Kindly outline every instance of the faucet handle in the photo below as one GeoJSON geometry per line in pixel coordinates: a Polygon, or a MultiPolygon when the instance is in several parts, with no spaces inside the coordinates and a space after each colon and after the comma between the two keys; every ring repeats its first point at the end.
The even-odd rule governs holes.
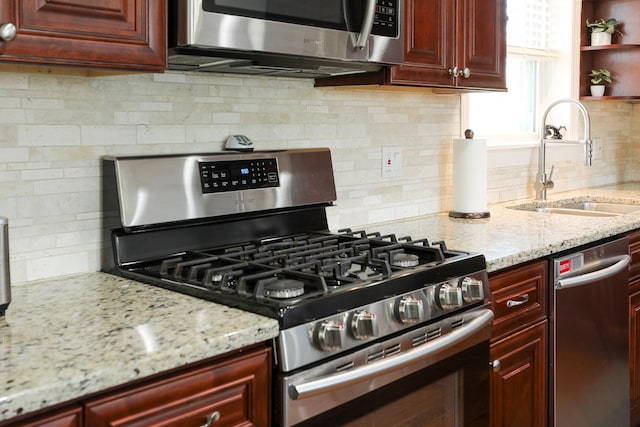
{"type": "Polygon", "coordinates": [[[547,182],[552,182],[552,178],[551,180],[554,170],[554,165],[552,165],[551,168],[549,175],[547,178],[547,182]]]}
{"type": "Polygon", "coordinates": [[[554,171],[554,165],[552,165],[549,175],[546,179],[544,186],[545,189],[553,189],[554,187],[554,183],[551,179],[554,171]]]}

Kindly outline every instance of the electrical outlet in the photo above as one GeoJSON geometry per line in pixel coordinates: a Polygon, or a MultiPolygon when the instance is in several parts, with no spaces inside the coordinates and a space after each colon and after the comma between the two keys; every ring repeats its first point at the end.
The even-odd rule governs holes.
{"type": "Polygon", "coordinates": [[[602,159],[603,157],[603,153],[604,149],[603,146],[602,141],[598,140],[593,140],[592,143],[592,159],[595,160],[602,159]]]}
{"type": "Polygon", "coordinates": [[[402,155],[400,147],[382,147],[382,178],[389,178],[398,177],[402,175],[402,155]]]}

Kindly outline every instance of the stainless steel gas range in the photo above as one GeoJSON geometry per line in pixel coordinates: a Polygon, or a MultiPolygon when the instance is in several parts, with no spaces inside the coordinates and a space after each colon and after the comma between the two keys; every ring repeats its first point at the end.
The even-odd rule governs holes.
{"type": "Polygon", "coordinates": [[[483,255],[447,248],[446,243],[351,229],[329,232],[326,211],[337,199],[329,149],[303,149],[248,153],[228,152],[219,153],[105,158],[104,163],[104,208],[113,250],[106,258],[106,270],[140,281],[278,319],[281,333],[274,341],[274,425],[360,425],[374,419],[381,425],[488,425],[489,343],[492,313],[488,308],[489,288],[483,255]]]}

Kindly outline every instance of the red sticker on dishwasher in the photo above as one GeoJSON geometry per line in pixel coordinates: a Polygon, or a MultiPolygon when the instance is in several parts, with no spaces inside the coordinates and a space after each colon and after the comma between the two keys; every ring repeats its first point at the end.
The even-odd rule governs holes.
{"type": "Polygon", "coordinates": [[[559,274],[563,274],[567,273],[571,271],[572,260],[571,259],[568,259],[560,261],[559,266],[559,274]]]}

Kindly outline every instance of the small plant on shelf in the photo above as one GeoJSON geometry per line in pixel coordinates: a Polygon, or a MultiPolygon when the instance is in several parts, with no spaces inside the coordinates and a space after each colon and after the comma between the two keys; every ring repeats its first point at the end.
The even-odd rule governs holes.
{"type": "Polygon", "coordinates": [[[596,20],[590,23],[587,19],[586,24],[589,29],[590,29],[591,33],[606,32],[605,33],[613,34],[615,32],[622,34],[619,30],[615,29],[619,23],[615,18],[611,18],[607,20],[602,19],[596,20]]]}
{"type": "Polygon", "coordinates": [[[591,35],[591,45],[594,46],[610,45],[612,36],[616,32],[622,35],[622,33],[616,28],[620,23],[614,18],[606,19],[597,19],[592,22],[586,21],[586,25],[591,35]]]}
{"type": "Polygon", "coordinates": [[[611,84],[612,82],[611,71],[604,69],[593,69],[589,75],[592,84],[597,85],[604,84],[601,82],[605,82],[611,84]]]}
{"type": "Polygon", "coordinates": [[[592,96],[603,96],[605,89],[605,83],[612,84],[612,80],[611,71],[604,69],[592,69],[590,74],[588,75],[592,84],[590,87],[592,96]]]}

